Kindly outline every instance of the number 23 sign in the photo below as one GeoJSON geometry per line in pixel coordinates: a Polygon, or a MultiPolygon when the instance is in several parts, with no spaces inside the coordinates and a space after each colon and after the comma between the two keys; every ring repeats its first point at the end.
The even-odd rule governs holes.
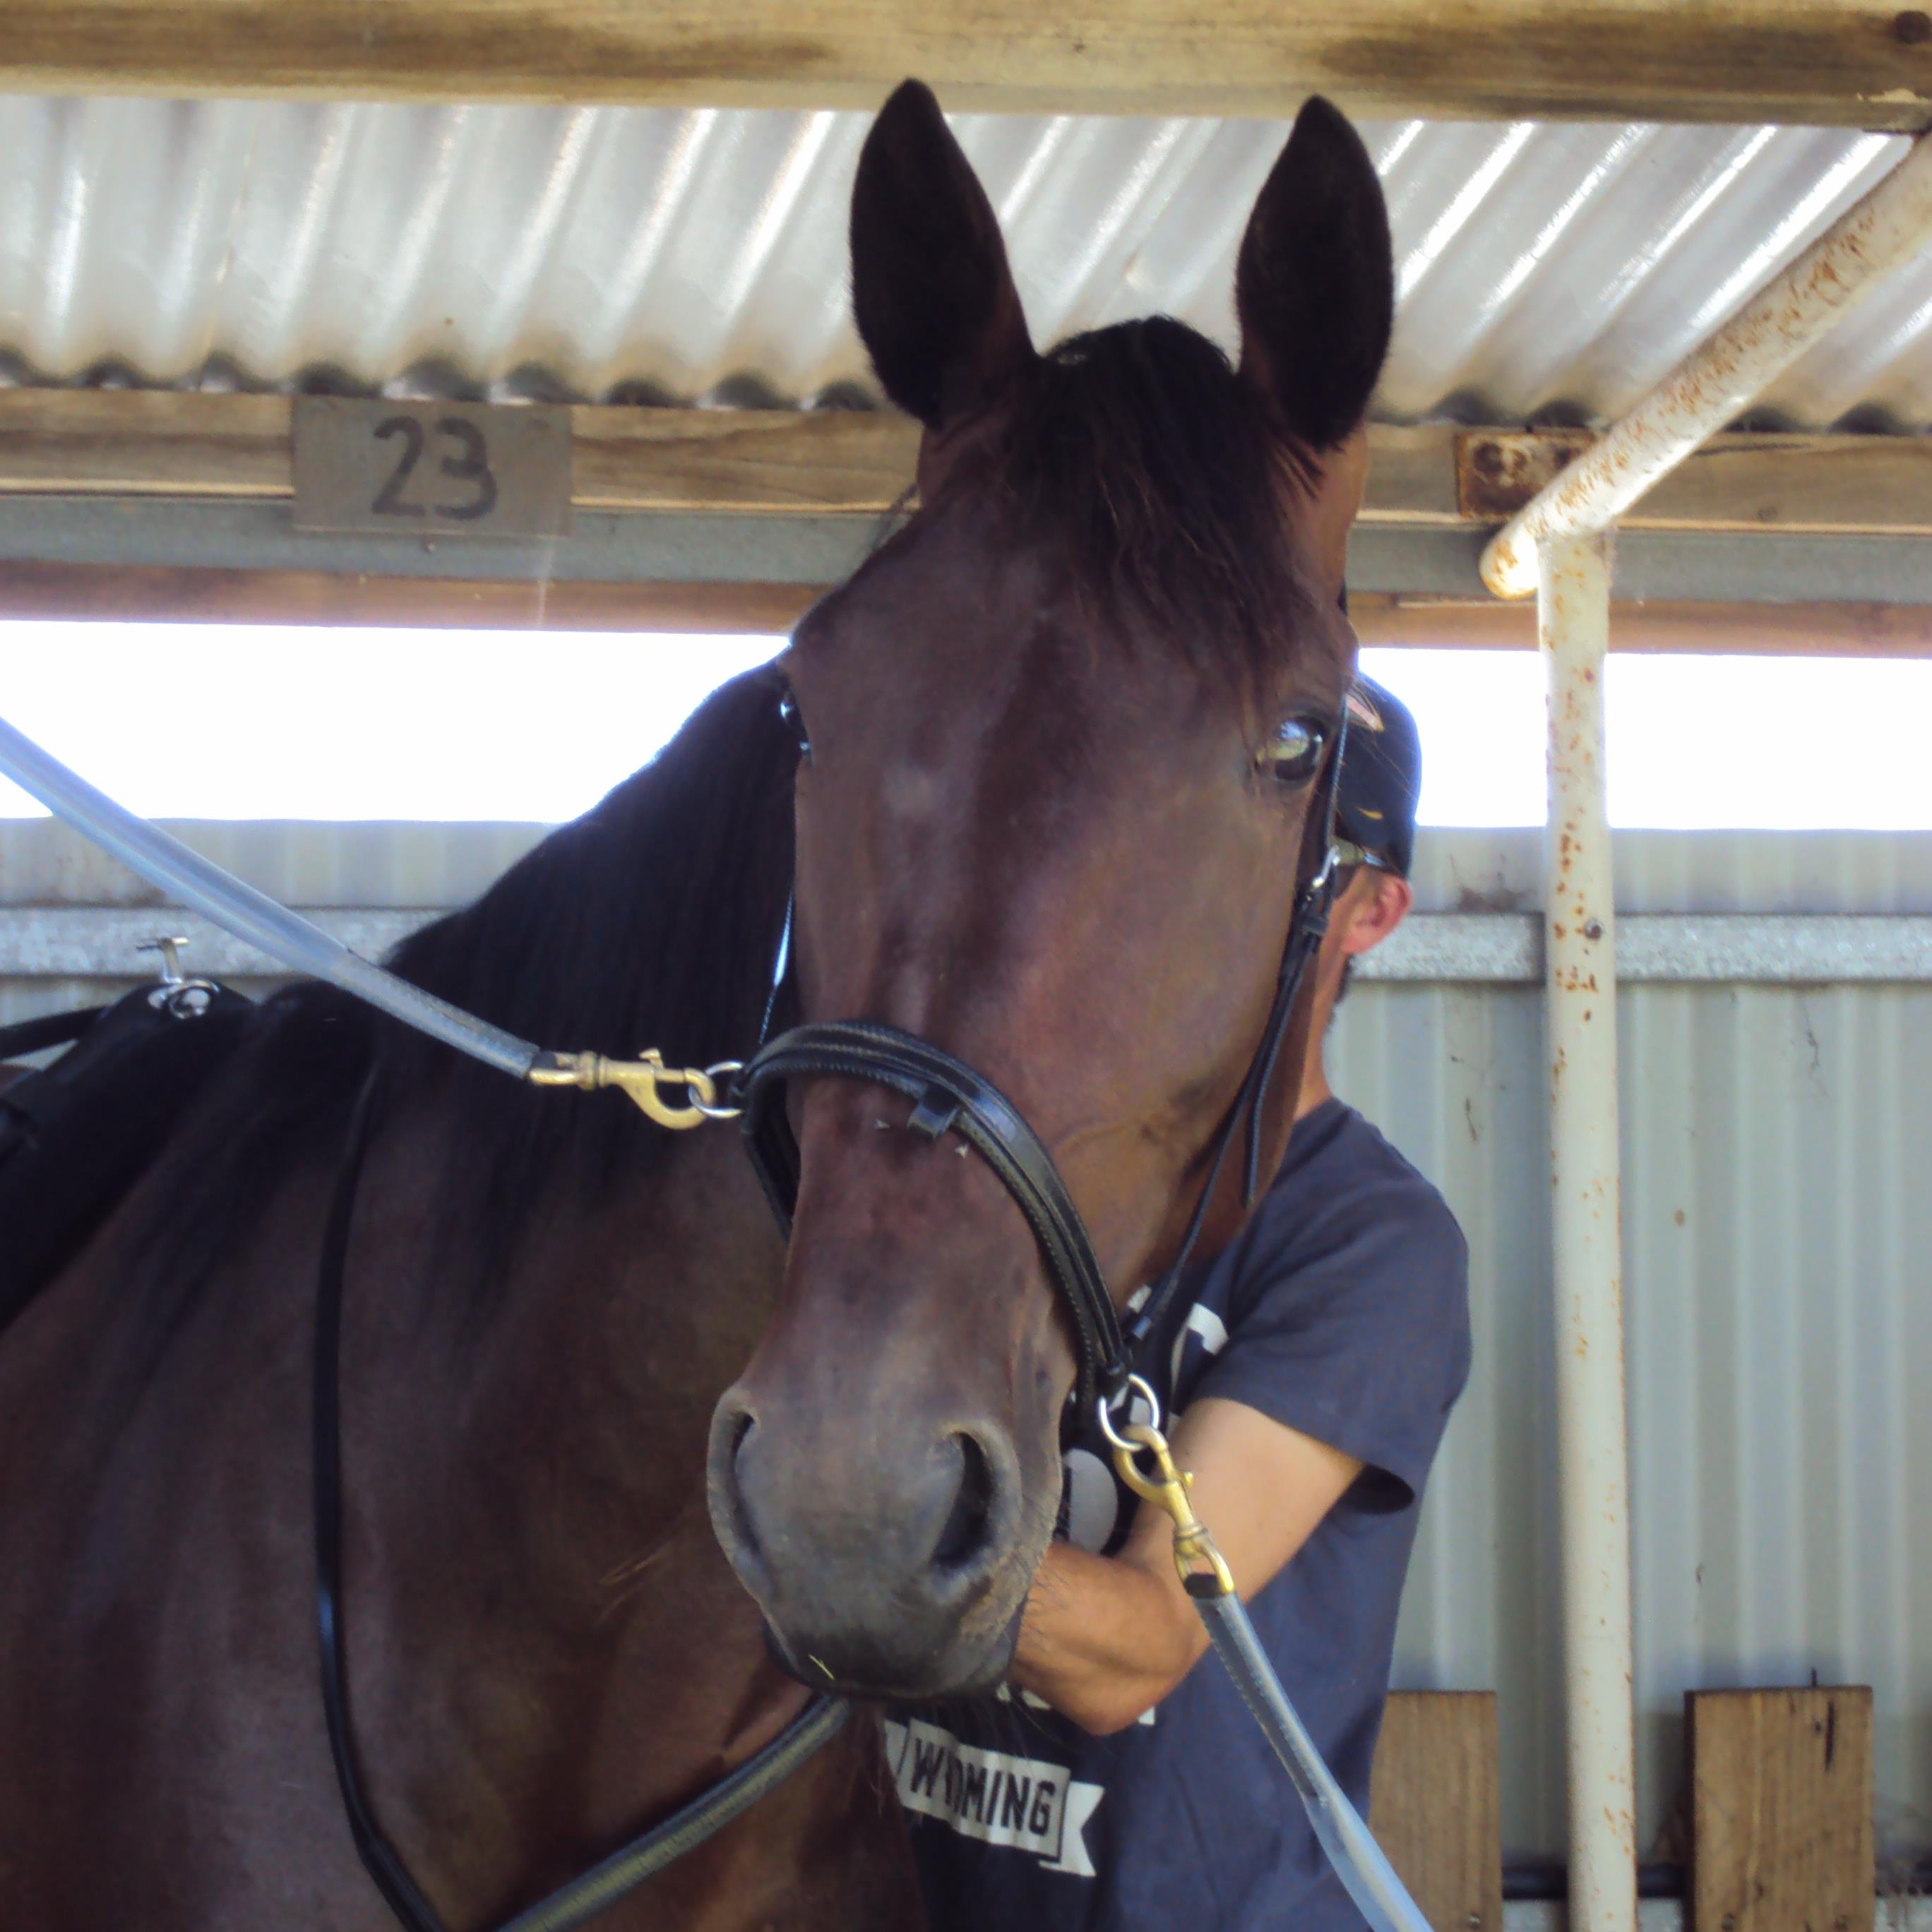
{"type": "Polygon", "coordinates": [[[396,535],[423,538],[446,536],[547,537],[568,532],[571,488],[571,414],[563,407],[296,398],[293,407],[294,526],[298,530],[396,535]]]}

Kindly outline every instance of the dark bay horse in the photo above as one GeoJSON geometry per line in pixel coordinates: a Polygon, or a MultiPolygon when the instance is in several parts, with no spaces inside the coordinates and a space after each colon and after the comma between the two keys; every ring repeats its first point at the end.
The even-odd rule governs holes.
{"type": "MultiPolygon", "coordinates": [[[[348,1245],[343,1359],[350,1711],[375,1812],[436,1908],[459,1932],[500,1920],[742,1760],[804,1696],[772,1657],[865,1697],[971,1692],[997,1680],[1054,1516],[1072,1347],[1026,1221],[976,1156],[904,1132],[908,1104],[880,1088],[818,1081],[794,1094],[803,1180],[788,1248],[730,1129],[668,1135],[618,1097],[530,1091],[307,985],[280,994],[109,1225],[0,1339],[0,1924],[10,1928],[362,1928],[388,1923],[344,1826],[317,1699],[308,1496],[310,1346],[322,1218],[354,1100],[375,1068],[377,1120],[348,1245]]],[[[882,112],[861,160],[851,224],[856,319],[887,393],[924,422],[917,515],[802,622],[782,664],[727,686],[650,768],[397,956],[406,977],[545,1044],[699,1064],[743,1055],[758,1036],[788,896],[796,889],[795,964],[778,1017],[871,1016],[945,1046],[998,1082],[1052,1149],[1121,1300],[1173,1252],[1270,1005],[1296,878],[1315,862],[1308,807],[1353,665],[1336,596],[1392,300],[1388,227],[1372,166],[1342,117],[1311,102],[1259,198],[1240,254],[1240,366],[1174,322],[1130,323],[1034,351],[990,206],[926,91],[909,83],[882,112]]],[[[613,1927],[893,1928],[918,1922],[904,1840],[872,1732],[855,1724],[776,1796],[608,1915],[613,1927]]],[[[1279,1158],[1293,1081],[1277,1087],[1264,1153],[1279,1158]]],[[[533,713],[598,700],[538,688],[533,713]]],[[[1215,1202],[1214,1238],[1239,1216],[1233,1190],[1215,1202]]]]}

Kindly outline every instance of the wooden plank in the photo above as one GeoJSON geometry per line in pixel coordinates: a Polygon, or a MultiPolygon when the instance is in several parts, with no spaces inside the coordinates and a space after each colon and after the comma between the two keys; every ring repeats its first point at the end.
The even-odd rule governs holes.
{"type": "MultiPolygon", "coordinates": [[[[898,502],[912,482],[917,428],[894,411],[739,410],[576,406],[572,412],[574,506],[590,510],[880,514],[898,502]]],[[[0,390],[0,494],[280,497],[290,495],[290,404],[286,398],[211,393],[17,388],[0,390]]],[[[1743,435],[1720,437],[1686,460],[1624,520],[1628,528],[1884,535],[1932,533],[1932,437],[1743,435]]],[[[1588,438],[1433,426],[1374,425],[1364,520],[1370,524],[1451,526],[1466,521],[1501,522],[1588,438]]]]}
{"type": "MultiPolygon", "coordinates": [[[[1932,439],[1915,436],[1750,434],[1715,436],[1660,482],[1618,520],[1624,529],[1807,532],[1822,534],[1910,535],[1932,530],[1932,439]]],[[[1520,509],[1593,439],[1588,433],[1508,434],[1476,430],[1456,439],[1456,497],[1460,514],[1474,520],[1500,524],[1520,509]]]]}
{"type": "MultiPolygon", "coordinates": [[[[584,509],[882,513],[898,499],[912,481],[918,426],[894,412],[652,409],[580,406],[572,409],[574,505],[584,509]]],[[[285,397],[197,392],[16,388],[0,390],[0,494],[285,497],[292,495],[290,400],[285,397]]]]}
{"type": "Polygon", "coordinates": [[[1368,523],[1452,526],[1466,521],[1458,500],[1455,454],[1458,432],[1450,425],[1401,426],[1372,424],[1370,431],[1370,464],[1361,516],[1368,523]]]}
{"type": "MultiPolygon", "coordinates": [[[[1864,602],[1746,604],[1618,600],[1612,603],[1610,638],[1613,651],[1703,654],[1932,658],[1932,607],[1864,602]]],[[[1456,602],[1396,595],[1366,593],[1351,597],[1350,616],[1361,643],[1372,646],[1534,650],[1537,645],[1534,603],[1456,602]]]]}
{"type": "Polygon", "coordinates": [[[574,502],[585,508],[884,512],[911,485],[919,441],[918,424],[896,412],[685,410],[580,406],[574,412],[574,502]]]}
{"type": "Polygon", "coordinates": [[[255,624],[736,633],[785,634],[818,594],[818,587],[781,584],[615,583],[555,580],[544,586],[529,582],[334,574],[320,572],[256,571],[0,562],[0,617],[255,624]]]}
{"type": "MultiPolygon", "coordinates": [[[[911,484],[919,442],[918,425],[894,411],[643,409],[580,406],[575,410],[575,504],[584,508],[881,513],[898,504],[911,484]]],[[[1453,427],[1374,425],[1370,430],[1372,459],[1364,514],[1370,521],[1450,525],[1464,520],[1457,502],[1453,427]]],[[[4,428],[4,394],[0,394],[0,428],[4,428]]]]}
{"type": "Polygon", "coordinates": [[[1686,1698],[1692,1832],[1691,1932],[1871,1932],[1875,1917],[1872,1789],[1872,1693],[1866,1687],[1690,1692],[1686,1698]]]}
{"type": "Polygon", "coordinates": [[[280,396],[159,391],[13,388],[0,390],[0,493],[253,496],[290,496],[290,400],[280,396]]]}
{"type": "Polygon", "coordinates": [[[1322,7],[1282,7],[1277,0],[1085,0],[1071,8],[1003,0],[10,0],[0,50],[0,87],[12,91],[421,100],[509,100],[796,108],[874,107],[904,74],[923,76],[956,111],[1282,116],[1316,89],[1361,114],[1781,122],[1904,128],[1924,125],[1932,99],[1932,31],[1923,12],[1850,0],[1329,0],[1322,7]]]}
{"type": "MultiPolygon", "coordinates": [[[[326,572],[0,562],[0,617],[271,624],[785,633],[825,586],[753,583],[605,582],[556,579],[542,588],[530,582],[332,574],[326,572]]],[[[1655,603],[1612,605],[1612,650],[1668,653],[1932,657],[1932,608],[1860,604],[1727,606],[1655,603]]],[[[1380,594],[1352,598],[1352,617],[1365,646],[1534,650],[1534,614],[1518,605],[1448,604],[1380,594]]]]}
{"type": "Polygon", "coordinates": [[[1388,1700],[1372,1774],[1371,1824],[1376,1838],[1436,1932],[1502,1932],[1502,1916],[1498,1759],[1496,1697],[1492,1692],[1392,1694],[1388,1700]]]}

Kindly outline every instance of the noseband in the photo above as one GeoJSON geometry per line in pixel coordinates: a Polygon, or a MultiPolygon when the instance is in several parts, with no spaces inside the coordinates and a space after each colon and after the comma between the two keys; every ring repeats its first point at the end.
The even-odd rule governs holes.
{"type": "Polygon", "coordinates": [[[1314,873],[1298,888],[1272,1006],[1235,1102],[1219,1133],[1204,1181],[1175,1258],[1127,1324],[1122,1325],[1090,1236],[1051,1154],[1016,1106],[974,1068],[917,1036],[878,1022],[857,1019],[805,1023],[770,1040],[745,1064],[735,1085],[747,1150],[782,1228],[789,1234],[800,1186],[800,1153],[784,1100],[790,1080],[834,1076],[889,1088],[914,1102],[908,1127],[934,1143],[953,1131],[981,1155],[1024,1214],[1076,1333],[1078,1364],[1075,1415],[1084,1420],[1096,1401],[1112,1406],[1123,1391],[1140,1348],[1171,1301],[1202,1232],[1230,1146],[1246,1122],[1244,1205],[1251,1204],[1258,1183],[1260,1138],[1266,1095],[1307,970],[1326,931],[1334,891],[1336,797],[1348,716],[1346,700],[1324,771],[1320,854],[1314,873]]]}

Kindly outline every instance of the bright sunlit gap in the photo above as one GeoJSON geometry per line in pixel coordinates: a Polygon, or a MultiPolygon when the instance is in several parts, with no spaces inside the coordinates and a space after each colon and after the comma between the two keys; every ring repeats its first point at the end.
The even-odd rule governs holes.
{"type": "MultiPolygon", "coordinates": [[[[716,686],[774,655],[782,641],[772,637],[49,623],[0,624],[0,715],[118,802],[147,817],[186,818],[559,821],[576,816],[653,756],[716,686]]],[[[0,778],[0,814],[25,815],[38,806],[0,778]]]]}
{"type": "MultiPolygon", "coordinates": [[[[1730,656],[1622,655],[1612,652],[1605,680],[1610,818],[1627,827],[1916,830],[1932,828],[1932,661],[1730,656]]],[[[1478,826],[1541,825],[1545,820],[1544,671],[1531,651],[1382,649],[1363,651],[1361,667],[1408,702],[1418,718],[1424,753],[1423,823],[1478,826]]]]}
{"type": "MultiPolygon", "coordinates": [[[[14,622],[0,625],[0,714],[131,809],[158,818],[558,820],[575,815],[655,753],[712,688],[776,650],[774,638],[14,622]]],[[[1612,819],[1631,826],[1932,829],[1932,662],[1827,658],[1613,656],[1607,680],[1612,819]]],[[[1365,650],[1363,665],[1417,712],[1424,749],[1424,822],[1494,827],[1544,820],[1543,672],[1527,651],[1365,650]]],[[[38,815],[34,802],[0,780],[0,816],[38,815]]]]}

